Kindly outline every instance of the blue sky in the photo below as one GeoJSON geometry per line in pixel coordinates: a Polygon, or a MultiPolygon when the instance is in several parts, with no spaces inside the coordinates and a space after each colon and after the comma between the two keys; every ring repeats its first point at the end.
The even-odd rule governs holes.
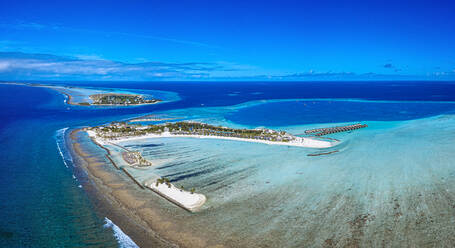
{"type": "Polygon", "coordinates": [[[0,0],[0,80],[226,80],[455,80],[455,3],[450,1],[219,1],[44,1],[0,0]]]}

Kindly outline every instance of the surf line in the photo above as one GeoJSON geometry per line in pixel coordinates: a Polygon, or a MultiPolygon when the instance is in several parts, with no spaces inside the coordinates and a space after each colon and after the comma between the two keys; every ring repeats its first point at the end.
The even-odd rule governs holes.
{"type": "Polygon", "coordinates": [[[59,153],[62,158],[64,164],[66,168],[69,168],[68,163],[67,165],[66,159],[64,155],[61,147],[60,144],[59,140],[61,139],[62,143],[64,143],[64,137],[65,133],[68,128],[68,127],[64,128],[63,128],[56,131],[56,137],[55,135],[57,148],[59,153]]]}

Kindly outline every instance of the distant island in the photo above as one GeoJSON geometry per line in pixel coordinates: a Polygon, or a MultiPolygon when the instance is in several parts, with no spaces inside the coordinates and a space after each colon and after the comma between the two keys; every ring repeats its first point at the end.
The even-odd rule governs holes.
{"type": "Polygon", "coordinates": [[[131,105],[154,104],[159,102],[162,100],[156,99],[147,99],[143,97],[145,96],[139,95],[124,94],[110,93],[107,93],[103,94],[99,94],[89,95],[90,99],[92,99],[92,103],[84,102],[78,104],[81,105],[127,105],[127,106],[131,105]]]}
{"type": "Polygon", "coordinates": [[[86,106],[116,106],[120,107],[125,106],[133,106],[149,104],[155,104],[163,101],[163,100],[154,98],[150,95],[144,94],[138,94],[128,91],[120,91],[112,89],[105,89],[89,88],[60,85],[56,85],[36,83],[10,82],[3,82],[3,84],[17,85],[21,85],[33,87],[42,87],[51,89],[59,92],[67,97],[64,102],[71,105],[86,106]]]}

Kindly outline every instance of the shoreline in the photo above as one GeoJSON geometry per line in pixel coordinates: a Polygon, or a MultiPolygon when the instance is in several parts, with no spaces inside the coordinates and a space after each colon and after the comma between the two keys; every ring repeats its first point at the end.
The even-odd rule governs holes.
{"type": "MultiPolygon", "coordinates": [[[[174,207],[167,200],[150,190],[143,190],[137,187],[126,174],[121,172],[104,160],[102,155],[91,152],[84,148],[79,140],[84,133],[81,129],[71,130],[70,136],[70,145],[72,150],[82,162],[80,167],[88,178],[89,185],[84,185],[85,190],[93,188],[95,195],[93,198],[96,202],[101,201],[105,206],[99,210],[109,218],[113,220],[117,225],[141,247],[223,247],[216,241],[214,230],[208,230],[203,233],[195,233],[191,225],[191,219],[197,218],[197,215],[174,207]],[[188,219],[188,223],[184,220],[188,219]]],[[[103,154],[107,154],[105,150],[100,150],[103,154]]],[[[93,143],[96,147],[101,147],[93,143]]],[[[87,141],[92,142],[91,138],[87,141]]]]}
{"type": "MultiPolygon", "coordinates": [[[[113,156],[111,151],[105,146],[106,144],[104,140],[98,140],[93,131],[85,131],[89,136],[92,141],[97,145],[103,149],[108,153],[106,156],[113,165],[118,169],[122,171],[134,182],[142,189],[149,189],[167,200],[172,203],[185,210],[189,212],[195,212],[199,210],[203,205],[207,199],[203,194],[191,192],[186,191],[178,188],[171,183],[167,182],[167,183],[160,182],[159,180],[162,176],[155,174],[151,174],[153,177],[153,179],[142,183],[140,182],[126,170],[126,166],[118,166],[111,157],[113,156]]],[[[114,145],[124,149],[126,149],[117,144],[109,141],[107,145],[114,145]]],[[[135,166],[127,165],[132,168],[136,168],[135,166]]],[[[128,164],[126,160],[124,164],[128,164]]],[[[124,160],[123,158],[120,159],[124,160]]]]}
{"type": "MultiPolygon", "coordinates": [[[[49,88],[58,92],[66,96],[68,98],[66,99],[65,99],[64,103],[71,105],[78,106],[82,106],[84,105],[80,105],[72,102],[72,96],[70,94],[54,89],[50,88],[52,87],[47,87],[45,88],[49,88]]],[[[36,86],[39,87],[44,87],[42,86],[36,86]]]]}
{"type": "Polygon", "coordinates": [[[145,105],[156,104],[161,102],[163,101],[159,101],[152,103],[130,104],[125,105],[123,104],[93,104],[89,103],[88,105],[73,102],[73,98],[70,93],[65,92],[62,90],[57,88],[57,87],[61,87],[66,88],[66,86],[57,86],[43,85],[40,84],[36,85],[29,85],[27,86],[36,87],[41,87],[48,88],[52,90],[56,91],[66,96],[67,96],[68,100],[63,101],[70,105],[76,106],[91,107],[95,106],[108,107],[121,107],[140,106],[145,105]]]}
{"type": "MultiPolygon", "coordinates": [[[[330,148],[337,145],[339,142],[338,140],[334,140],[334,142],[325,141],[312,138],[306,138],[298,137],[300,142],[282,142],[263,140],[255,139],[251,139],[232,137],[218,136],[196,135],[184,135],[178,134],[178,135],[167,133],[163,133],[161,134],[148,134],[140,136],[124,137],[117,139],[108,140],[110,141],[108,142],[117,143],[136,140],[158,138],[188,138],[211,139],[229,140],[236,141],[249,142],[254,143],[258,143],[270,145],[275,145],[290,146],[310,148],[330,148]]],[[[96,138],[95,132],[91,131],[87,131],[91,137],[95,137],[98,143],[100,138],[96,138]]]]}
{"type": "MultiPolygon", "coordinates": [[[[206,229],[212,229],[220,233],[219,241],[227,246],[241,247],[238,243],[250,238],[260,247],[271,247],[340,246],[449,246],[455,242],[451,235],[455,230],[451,220],[454,216],[454,168],[450,160],[454,153],[453,136],[455,129],[454,116],[446,115],[417,121],[377,122],[367,132],[336,136],[346,141],[335,148],[343,151],[335,156],[306,159],[305,154],[309,149],[267,146],[236,142],[169,138],[119,143],[129,149],[138,150],[164,168],[159,172],[187,185],[197,185],[211,200],[209,207],[198,213],[193,214],[182,211],[147,190],[141,190],[120,171],[115,171],[109,161],[102,162],[106,152],[92,143],[84,132],[79,132],[79,142],[89,164],[93,181],[84,174],[74,174],[79,178],[70,179],[72,167],[64,147],[72,146],[72,142],[62,142],[61,138],[73,131],[68,128],[101,122],[104,117],[98,116],[92,120],[75,120],[75,124],[65,119],[53,121],[34,143],[28,142],[24,137],[33,137],[34,128],[43,126],[43,119],[28,123],[11,130],[22,136],[12,137],[24,142],[12,143],[7,147],[19,148],[17,155],[37,155],[50,170],[43,170],[42,177],[51,172],[50,176],[62,183],[56,185],[62,194],[55,195],[62,205],[54,205],[65,210],[65,203],[71,204],[85,198],[84,191],[96,198],[93,202],[106,201],[109,206],[95,207],[102,208],[101,218],[95,218],[89,204],[65,212],[78,214],[65,224],[60,220],[58,227],[85,220],[85,215],[95,221],[83,222],[65,237],[75,237],[81,230],[87,230],[96,235],[104,216],[108,216],[142,247],[161,247],[144,245],[137,241],[134,235],[146,240],[152,225],[162,226],[183,224],[188,231],[198,235],[206,235],[206,229]],[[147,222],[140,231],[128,227],[128,223],[135,223],[136,219],[147,222]],[[63,160],[47,160],[53,164],[46,163],[47,157],[52,158],[56,154],[56,147],[63,160]],[[152,214],[147,215],[149,209],[164,207],[152,214]],[[100,184],[97,195],[89,191],[100,184]],[[112,218],[115,210],[123,217],[112,218]],[[49,139],[51,133],[58,137],[49,139]],[[78,182],[84,186],[78,189],[78,182]],[[165,202],[160,205],[153,202],[165,202]]],[[[62,106],[59,94],[47,94],[57,105],[62,106]]],[[[158,228],[159,232],[176,240],[166,229],[158,228]]],[[[119,150],[113,146],[106,146],[117,155],[119,150]]],[[[28,164],[34,165],[33,156],[28,156],[28,164]]],[[[22,88],[33,93],[42,90],[22,88]]],[[[297,133],[302,127],[290,129],[297,133]]],[[[16,169],[25,169],[18,166],[12,164],[16,169]]],[[[75,164],[81,160],[74,158],[75,164]]],[[[77,169],[83,171],[82,165],[77,169]]]]}
{"type": "Polygon", "coordinates": [[[87,179],[81,181],[84,191],[86,191],[96,210],[101,214],[112,220],[126,234],[140,247],[178,247],[178,245],[163,237],[152,228],[135,213],[128,206],[127,201],[130,199],[122,199],[121,195],[115,193],[116,188],[120,188],[121,185],[126,182],[127,178],[123,178],[120,174],[109,172],[108,168],[100,168],[101,160],[96,160],[93,155],[88,153],[82,147],[79,141],[80,129],[75,129],[70,132],[69,137],[69,149],[75,156],[74,162],[78,162],[75,168],[81,172],[87,179]]]}

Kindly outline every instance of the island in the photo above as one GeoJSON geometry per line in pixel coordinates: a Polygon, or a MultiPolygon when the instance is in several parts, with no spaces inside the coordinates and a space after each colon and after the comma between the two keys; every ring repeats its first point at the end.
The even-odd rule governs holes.
{"type": "Polygon", "coordinates": [[[93,142],[102,148],[107,151],[106,157],[116,168],[122,171],[138,185],[143,189],[148,189],[174,204],[190,212],[198,211],[202,205],[206,202],[206,198],[204,194],[197,193],[194,187],[186,191],[183,186],[178,186],[171,183],[169,179],[152,173],[149,174],[149,180],[141,181],[130,173],[129,167],[136,169],[145,169],[154,165],[153,163],[144,158],[140,152],[131,150],[124,147],[119,144],[122,140],[120,135],[116,135],[110,136],[109,133],[115,133],[119,134],[123,133],[127,137],[134,135],[139,135],[150,130],[145,130],[142,124],[129,125],[123,122],[115,122],[108,125],[88,128],[84,129],[92,139],[93,142]],[[138,133],[139,129],[143,131],[138,133]]]}
{"type": "MultiPolygon", "coordinates": [[[[144,96],[140,95],[125,94],[115,93],[106,93],[104,94],[94,94],[89,96],[92,101],[91,105],[127,105],[127,106],[131,105],[154,104],[159,102],[162,100],[156,99],[146,99],[144,96]]],[[[90,105],[90,103],[86,102],[82,102],[84,103],[80,103],[80,105],[90,105]]]]}
{"type": "Polygon", "coordinates": [[[106,140],[121,140],[143,138],[174,137],[208,138],[233,140],[268,144],[273,145],[281,145],[316,148],[328,148],[337,144],[337,141],[329,141],[306,137],[301,137],[295,136],[285,131],[278,131],[266,128],[248,129],[237,129],[226,127],[213,125],[191,121],[183,121],[179,122],[171,122],[160,124],[151,124],[147,125],[126,123],[127,122],[115,122],[105,125],[88,128],[96,137],[106,140]]]}
{"type": "MultiPolygon", "coordinates": [[[[3,82],[3,84],[18,85],[47,88],[58,92],[66,96],[64,103],[72,105],[83,106],[112,106],[116,107],[129,106],[134,106],[159,103],[164,101],[149,94],[139,94],[129,90],[113,89],[99,88],[79,87],[63,85],[41,84],[42,83],[3,82]]],[[[171,95],[172,93],[160,91],[153,91],[153,95],[158,94],[162,96],[164,94],[171,95]]]]}
{"type": "Polygon", "coordinates": [[[86,132],[93,142],[108,152],[106,156],[116,168],[123,171],[138,185],[143,189],[147,189],[151,190],[172,203],[188,211],[193,212],[198,211],[207,200],[205,195],[196,192],[196,188],[185,189],[181,186],[174,185],[169,179],[156,174],[152,171],[149,172],[149,178],[145,180],[140,180],[130,173],[130,169],[144,170],[155,165],[143,157],[139,151],[134,151],[122,146],[121,143],[128,140],[170,137],[202,138],[213,139],[220,139],[237,141],[262,143],[270,145],[281,145],[302,147],[323,148],[331,147],[337,144],[337,141],[328,141],[307,137],[301,137],[295,136],[285,131],[278,131],[266,128],[246,129],[239,129],[221,126],[217,126],[193,121],[181,121],[177,122],[172,122],[146,125],[138,123],[124,122],[113,122],[105,125],[83,128],[82,130],[86,132]]]}

